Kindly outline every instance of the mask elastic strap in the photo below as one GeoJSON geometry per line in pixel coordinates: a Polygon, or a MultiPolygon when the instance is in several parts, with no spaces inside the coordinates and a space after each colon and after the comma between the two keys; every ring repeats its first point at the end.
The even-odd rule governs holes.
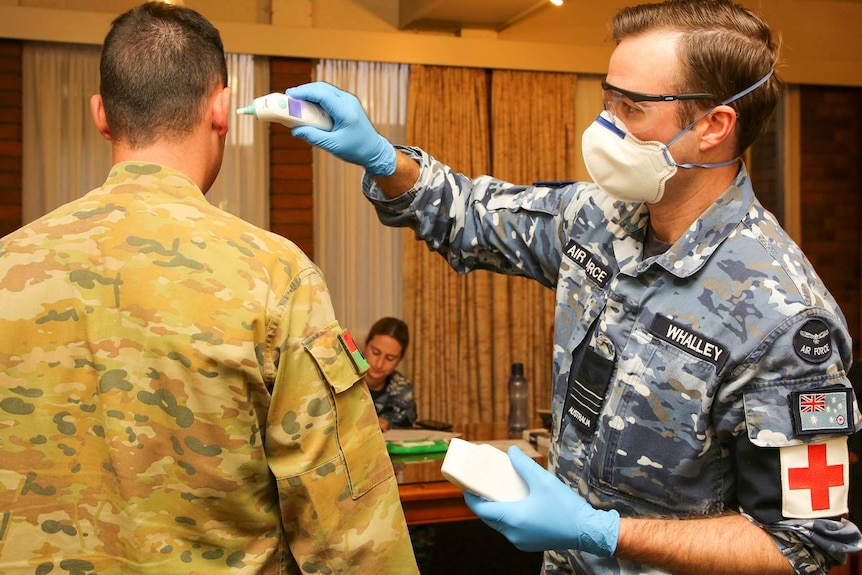
{"type": "MultiPolygon", "coordinates": [[[[712,107],[682,130],[665,145],[667,149],[676,141],[689,131],[700,121],[713,111],[716,107],[728,104],[741,98],[752,92],[764,84],[772,77],[775,70],[771,69],[768,73],[754,84],[726,99],[719,104],[712,107]]],[[[738,162],[741,158],[738,156],[728,161],[720,162],[699,164],[691,163],[677,164],[670,159],[667,151],[665,149],[664,154],[670,165],[675,165],[681,168],[694,168],[698,167],[705,168],[712,168],[723,167],[738,162]]]]}
{"type": "Polygon", "coordinates": [[[665,148],[663,152],[665,159],[669,164],[677,167],[686,169],[693,168],[717,168],[727,166],[739,162],[741,158],[740,155],[729,160],[721,162],[703,163],[684,163],[678,164],[672,161],[672,157],[670,159],[668,150],[665,148]]]}

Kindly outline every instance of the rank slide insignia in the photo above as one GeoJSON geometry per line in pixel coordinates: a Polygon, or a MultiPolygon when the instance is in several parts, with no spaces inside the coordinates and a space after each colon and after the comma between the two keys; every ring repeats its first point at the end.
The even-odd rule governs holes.
{"type": "Polygon", "coordinates": [[[365,373],[369,369],[369,365],[362,353],[358,348],[350,332],[346,330],[338,336],[338,338],[351,360],[357,373],[361,375],[365,373]]]}

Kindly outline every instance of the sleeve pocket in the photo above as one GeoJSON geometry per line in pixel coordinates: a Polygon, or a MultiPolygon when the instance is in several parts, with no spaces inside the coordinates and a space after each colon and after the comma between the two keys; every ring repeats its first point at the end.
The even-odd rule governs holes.
{"type": "Polygon", "coordinates": [[[351,495],[355,499],[360,497],[378,484],[394,474],[379,426],[374,406],[367,388],[361,382],[362,374],[339,337],[347,332],[335,324],[331,329],[319,332],[303,342],[304,348],[314,359],[330,387],[335,410],[336,431],[339,452],[346,469],[351,495]]]}
{"type": "Polygon", "coordinates": [[[803,385],[749,390],[744,393],[744,409],[748,438],[757,447],[785,447],[822,442],[832,437],[852,434],[855,428],[854,420],[858,420],[858,411],[853,397],[852,388],[839,384],[825,385],[821,382],[807,382],[803,385]],[[828,420],[835,417],[847,419],[846,425],[838,426],[828,420]],[[799,423],[803,416],[816,423],[799,423]],[[807,407],[799,401],[810,401],[812,405],[807,407]]]}

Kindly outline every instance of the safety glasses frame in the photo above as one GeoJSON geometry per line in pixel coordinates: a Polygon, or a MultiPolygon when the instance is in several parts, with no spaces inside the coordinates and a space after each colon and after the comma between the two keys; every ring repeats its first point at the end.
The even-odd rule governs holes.
{"type": "Polygon", "coordinates": [[[667,102],[681,100],[707,99],[718,100],[718,97],[710,93],[665,94],[649,94],[628,90],[611,85],[606,81],[606,77],[602,77],[601,86],[603,91],[615,91],[635,103],[644,102],[667,102]]]}

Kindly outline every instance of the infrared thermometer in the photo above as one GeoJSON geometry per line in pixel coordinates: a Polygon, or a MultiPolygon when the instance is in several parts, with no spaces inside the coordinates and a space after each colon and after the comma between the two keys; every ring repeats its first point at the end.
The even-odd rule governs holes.
{"type": "Polygon", "coordinates": [[[257,119],[272,122],[276,122],[291,128],[307,125],[315,127],[325,131],[331,131],[333,124],[331,116],[317,104],[303,100],[296,99],[281,93],[272,93],[253,100],[252,104],[242,108],[237,109],[237,114],[253,116],[257,119]]]}

